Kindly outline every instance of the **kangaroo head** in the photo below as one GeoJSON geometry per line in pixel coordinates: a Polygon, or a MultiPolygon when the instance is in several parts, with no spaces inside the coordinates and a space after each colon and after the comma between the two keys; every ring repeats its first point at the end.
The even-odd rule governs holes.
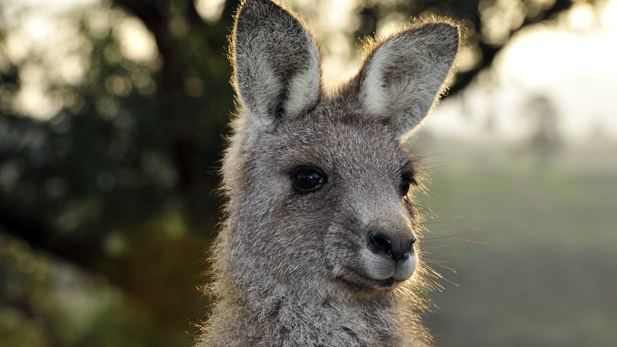
{"type": "Polygon", "coordinates": [[[275,290],[293,285],[301,290],[332,290],[368,294],[386,293],[412,276],[418,264],[418,219],[409,191],[418,173],[417,159],[401,139],[422,121],[437,98],[457,52],[459,41],[458,26],[446,21],[435,21],[407,28],[389,38],[373,44],[358,75],[331,97],[322,93],[319,49],[311,33],[297,17],[279,5],[267,0],[248,0],[238,11],[231,52],[235,73],[234,80],[240,108],[234,127],[234,134],[224,165],[225,186],[228,190],[230,216],[220,241],[228,269],[237,286],[275,290]]]}

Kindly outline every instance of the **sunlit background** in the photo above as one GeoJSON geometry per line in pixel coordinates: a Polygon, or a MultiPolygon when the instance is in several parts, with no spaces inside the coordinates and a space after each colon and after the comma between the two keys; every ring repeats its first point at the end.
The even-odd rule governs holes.
{"type": "MultiPolygon", "coordinates": [[[[0,2],[0,347],[129,346],[190,346],[196,324],[206,317],[209,298],[199,291],[208,281],[205,251],[215,235],[223,199],[214,192],[227,124],[234,105],[226,48],[237,0],[5,0],[0,2]]],[[[420,198],[429,231],[425,240],[428,262],[443,275],[442,290],[431,294],[437,310],[426,319],[439,346],[614,346],[617,342],[617,108],[617,0],[380,0],[290,0],[282,2],[302,15],[322,45],[324,77],[328,88],[349,78],[360,68],[362,40],[368,35],[385,35],[413,17],[452,16],[465,25],[467,38],[457,60],[458,73],[449,81],[450,92],[411,139],[426,158],[429,194],[420,198]]]]}

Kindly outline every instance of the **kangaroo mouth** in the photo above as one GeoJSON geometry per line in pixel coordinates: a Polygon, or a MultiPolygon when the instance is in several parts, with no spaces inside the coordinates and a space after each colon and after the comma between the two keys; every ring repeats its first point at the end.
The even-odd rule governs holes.
{"type": "Polygon", "coordinates": [[[391,277],[384,279],[374,279],[354,269],[349,268],[347,274],[339,276],[336,279],[352,291],[360,293],[370,293],[388,291],[394,289],[402,281],[398,281],[391,277]]]}
{"type": "Polygon", "coordinates": [[[395,288],[398,283],[393,277],[390,277],[390,278],[383,280],[377,280],[376,283],[379,286],[384,289],[391,289],[395,288]]]}

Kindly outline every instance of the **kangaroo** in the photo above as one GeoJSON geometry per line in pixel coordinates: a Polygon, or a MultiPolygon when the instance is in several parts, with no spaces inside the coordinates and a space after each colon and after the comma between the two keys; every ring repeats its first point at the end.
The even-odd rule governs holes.
{"type": "Polygon", "coordinates": [[[387,38],[370,41],[363,66],[357,76],[336,90],[326,93],[321,84],[320,52],[312,33],[295,14],[270,0],[247,0],[238,10],[229,54],[234,68],[233,84],[237,93],[238,108],[229,145],[222,165],[223,191],[227,198],[226,217],[212,250],[214,282],[208,291],[218,300],[195,345],[201,347],[225,346],[264,347],[268,346],[376,347],[429,346],[431,338],[420,317],[425,303],[418,292],[429,270],[422,259],[420,221],[412,192],[420,173],[419,158],[408,145],[407,134],[422,121],[440,95],[458,50],[460,37],[458,26],[449,20],[435,20],[407,27],[387,38]]]}

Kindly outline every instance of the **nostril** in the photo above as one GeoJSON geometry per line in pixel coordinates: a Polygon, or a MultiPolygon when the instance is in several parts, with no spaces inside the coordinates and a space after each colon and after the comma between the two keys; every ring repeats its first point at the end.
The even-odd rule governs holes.
{"type": "Polygon", "coordinates": [[[385,235],[380,233],[375,233],[374,235],[371,231],[371,233],[369,233],[369,239],[372,244],[377,247],[377,249],[385,252],[389,254],[392,254],[392,242],[389,237],[385,235]]]}
{"type": "Polygon", "coordinates": [[[409,242],[409,244],[407,248],[408,252],[409,251],[411,250],[413,245],[416,241],[416,237],[414,236],[413,235],[409,242]]]}
{"type": "Polygon", "coordinates": [[[404,261],[409,258],[409,253],[407,252],[403,254],[395,258],[395,259],[397,262],[402,261],[404,261]]]}

